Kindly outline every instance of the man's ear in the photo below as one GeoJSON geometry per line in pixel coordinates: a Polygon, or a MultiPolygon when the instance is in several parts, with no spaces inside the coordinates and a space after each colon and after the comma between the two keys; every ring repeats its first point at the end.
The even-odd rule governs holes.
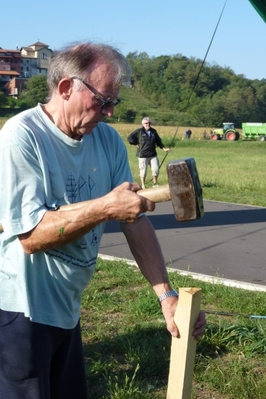
{"type": "Polygon", "coordinates": [[[59,96],[60,94],[64,100],[65,99],[68,100],[70,96],[72,89],[72,80],[68,78],[64,78],[59,82],[58,87],[59,96]]]}

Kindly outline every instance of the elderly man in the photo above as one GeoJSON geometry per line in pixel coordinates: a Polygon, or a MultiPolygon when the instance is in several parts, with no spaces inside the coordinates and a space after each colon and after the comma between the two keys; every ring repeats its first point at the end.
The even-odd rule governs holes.
{"type": "Polygon", "coordinates": [[[153,188],[158,186],[159,162],[157,155],[156,146],[157,146],[167,152],[169,152],[170,148],[165,147],[159,135],[155,129],[151,127],[151,123],[150,118],[144,117],[142,120],[142,127],[137,129],[130,134],[127,139],[130,144],[137,146],[136,156],[138,156],[140,177],[142,189],[145,189],[145,182],[147,171],[148,166],[152,167],[151,168],[153,184],[153,188]]]}
{"type": "MultiPolygon", "coordinates": [[[[144,212],[154,211],[155,203],[135,194],[141,188],[137,183],[133,183],[124,144],[116,131],[102,122],[105,116],[113,116],[114,108],[119,102],[118,95],[121,84],[129,75],[129,66],[120,52],[110,46],[90,43],[76,43],[53,53],[47,79],[50,92],[49,102],[23,112],[7,121],[0,134],[0,218],[3,228],[0,238],[1,257],[0,298],[0,397],[11,399],[31,398],[36,399],[86,399],[87,393],[80,328],[80,304],[82,292],[94,273],[100,242],[106,221],[115,219],[121,221],[121,226],[140,269],[152,286],[160,301],[168,330],[174,337],[179,334],[173,318],[178,301],[177,295],[170,285],[162,253],[154,231],[144,212]]],[[[193,335],[198,339],[204,329],[205,317],[201,311],[193,335]]]]}

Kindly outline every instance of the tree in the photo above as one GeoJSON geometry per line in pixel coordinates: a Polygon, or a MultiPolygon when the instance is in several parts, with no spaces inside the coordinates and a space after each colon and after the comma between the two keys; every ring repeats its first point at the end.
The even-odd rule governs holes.
{"type": "Polygon", "coordinates": [[[134,122],[136,115],[136,110],[130,108],[130,106],[123,104],[122,104],[116,109],[115,116],[112,118],[117,120],[120,122],[125,122],[130,123],[134,122]]]}
{"type": "Polygon", "coordinates": [[[0,91],[0,107],[6,105],[8,101],[7,97],[4,93],[0,91]]]}
{"type": "MultiPolygon", "coordinates": [[[[265,121],[266,93],[266,80],[249,80],[243,74],[236,75],[233,70],[228,67],[222,67],[216,64],[211,65],[206,63],[202,68],[202,60],[192,57],[188,58],[178,54],[172,56],[162,55],[158,57],[150,57],[144,52],[139,54],[135,52],[126,56],[132,67],[135,89],[143,94],[146,98],[156,103],[160,110],[166,111],[169,116],[171,112],[182,114],[182,119],[207,126],[220,126],[222,122],[229,119],[239,125],[245,120],[252,121],[265,121]]],[[[141,111],[137,109],[137,115],[141,111]]]]}
{"type": "Polygon", "coordinates": [[[21,93],[20,100],[27,103],[29,107],[33,107],[37,105],[37,103],[42,103],[46,102],[48,94],[48,88],[46,78],[46,76],[42,75],[36,75],[29,79],[27,83],[27,89],[21,93]]]}

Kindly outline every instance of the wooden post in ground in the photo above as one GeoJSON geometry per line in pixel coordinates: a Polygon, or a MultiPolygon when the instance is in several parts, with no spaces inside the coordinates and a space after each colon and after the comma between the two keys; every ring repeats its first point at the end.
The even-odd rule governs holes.
{"type": "Polygon", "coordinates": [[[194,366],[196,347],[196,341],[193,336],[194,325],[198,317],[200,309],[200,302],[201,288],[179,288],[179,300],[174,320],[178,327],[180,334],[180,338],[172,337],[171,353],[170,360],[170,368],[169,372],[167,394],[166,399],[190,399],[194,366]]]}

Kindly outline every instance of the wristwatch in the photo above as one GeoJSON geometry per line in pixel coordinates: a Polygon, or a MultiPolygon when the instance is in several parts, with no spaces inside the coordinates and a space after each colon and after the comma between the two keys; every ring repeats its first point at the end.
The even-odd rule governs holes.
{"type": "Polygon", "coordinates": [[[170,297],[177,297],[179,296],[177,291],[175,290],[171,290],[163,294],[158,297],[159,303],[160,303],[165,299],[169,298],[170,297]]]}

